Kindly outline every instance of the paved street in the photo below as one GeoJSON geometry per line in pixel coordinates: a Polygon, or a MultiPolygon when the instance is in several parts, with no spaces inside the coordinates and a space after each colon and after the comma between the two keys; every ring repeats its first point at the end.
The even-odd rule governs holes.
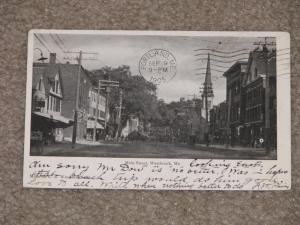
{"type": "MultiPolygon", "coordinates": [[[[99,143],[98,145],[77,144],[75,149],[71,149],[71,143],[67,142],[63,143],[58,143],[54,145],[44,147],[42,155],[47,156],[61,156],[84,157],[109,157],[132,158],[200,158],[207,159],[205,158],[214,159],[275,159],[277,155],[273,154],[266,155],[264,149],[242,148],[227,148],[224,146],[208,146],[200,145],[190,146],[182,143],[142,142],[122,142],[118,143],[108,142],[99,143]]],[[[35,152],[33,146],[33,155],[39,155],[35,152]]]]}

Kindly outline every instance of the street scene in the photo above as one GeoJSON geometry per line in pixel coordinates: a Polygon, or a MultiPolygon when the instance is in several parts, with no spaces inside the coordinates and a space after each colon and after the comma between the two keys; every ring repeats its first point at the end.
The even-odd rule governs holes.
{"type": "MultiPolygon", "coordinates": [[[[143,158],[186,158],[221,159],[268,159],[273,160],[277,158],[276,55],[276,39],[271,37],[200,37],[129,35],[70,35],[58,33],[34,33],[34,41],[32,75],[31,134],[30,155],[35,156],[143,158]]],[[[281,49],[279,54],[285,54],[285,50],[281,49]]]]}

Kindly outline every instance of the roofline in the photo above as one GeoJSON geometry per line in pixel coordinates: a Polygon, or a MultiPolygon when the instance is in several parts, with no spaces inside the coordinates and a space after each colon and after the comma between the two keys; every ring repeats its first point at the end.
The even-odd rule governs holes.
{"type": "Polygon", "coordinates": [[[227,74],[233,70],[236,66],[241,65],[247,65],[249,60],[247,61],[242,61],[238,60],[240,61],[236,61],[228,70],[224,72],[223,76],[226,77],[227,77],[227,74]]]}
{"type": "MultiPolygon", "coordinates": [[[[58,66],[59,70],[60,68],[60,66],[77,66],[78,68],[79,64],[62,63],[52,63],[54,64],[48,63],[42,63],[34,62],[33,64],[33,68],[34,66],[39,67],[54,66],[58,66]]],[[[80,66],[82,71],[90,78],[91,78],[90,75],[90,73],[93,73],[89,70],[88,70],[81,65],[80,66]]]]}

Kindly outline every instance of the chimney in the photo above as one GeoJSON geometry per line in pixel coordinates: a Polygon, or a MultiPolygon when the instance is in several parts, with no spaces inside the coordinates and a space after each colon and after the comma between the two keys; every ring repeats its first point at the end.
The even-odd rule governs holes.
{"type": "Polygon", "coordinates": [[[55,64],[56,62],[56,53],[50,53],[49,63],[51,64],[55,64]]]}

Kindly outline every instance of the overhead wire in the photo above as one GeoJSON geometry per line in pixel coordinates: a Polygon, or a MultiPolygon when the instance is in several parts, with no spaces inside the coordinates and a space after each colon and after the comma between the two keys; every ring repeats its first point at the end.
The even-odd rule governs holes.
{"type": "Polygon", "coordinates": [[[55,34],[57,38],[63,47],[65,51],[67,49],[63,41],[59,35],[57,34],[55,34]]]}
{"type": "MultiPolygon", "coordinates": [[[[223,58],[232,58],[243,55],[247,55],[245,54],[249,55],[249,52],[244,52],[246,53],[242,53],[230,56],[225,55],[225,56],[218,55],[210,53],[210,56],[218,57],[223,58]]],[[[196,56],[204,56],[208,54],[205,53],[200,53],[198,54],[194,55],[196,56]]]]}
{"type": "MultiPolygon", "coordinates": [[[[56,60],[61,63],[62,63],[63,59],[57,54],[56,55],[56,60]]],[[[43,35],[44,34],[40,34],[41,38],[47,43],[47,41],[43,35]]],[[[49,34],[50,38],[54,40],[52,37],[52,34],[51,33],[49,34]]],[[[54,45],[52,41],[53,46],[56,48],[56,47],[55,43],[56,44],[54,41],[54,45]]],[[[60,46],[56,46],[59,48],[60,48],[60,46]]]]}
{"type": "MultiPolygon", "coordinates": [[[[46,43],[47,42],[44,37],[40,34],[40,38],[37,34],[34,34],[34,35],[38,41],[42,44],[49,53],[53,53],[52,52],[49,47],[46,43]]],[[[61,64],[62,63],[59,59],[58,55],[56,58],[57,58],[57,62],[58,60],[61,64]]]]}
{"type": "MultiPolygon", "coordinates": [[[[230,64],[228,63],[233,63],[239,61],[248,60],[248,58],[241,58],[230,61],[224,61],[211,58],[210,60],[216,62],[230,64]]],[[[199,58],[197,59],[195,60],[197,61],[208,60],[205,58],[199,58]]]]}
{"type": "Polygon", "coordinates": [[[37,35],[38,34],[34,34],[34,35],[38,41],[42,44],[49,53],[51,52],[44,42],[42,41],[41,40],[37,35]]]}
{"type": "MultiPolygon", "coordinates": [[[[221,73],[225,73],[226,71],[217,70],[212,68],[210,69],[213,71],[220,72],[221,73]]],[[[196,70],[206,70],[206,68],[196,68],[196,70]]]]}
{"type": "Polygon", "coordinates": [[[209,51],[216,52],[224,54],[230,54],[237,53],[243,51],[248,51],[251,49],[242,49],[234,51],[229,52],[212,49],[204,48],[202,49],[196,49],[193,51],[209,51]]]}
{"type": "Polygon", "coordinates": [[[53,34],[50,33],[50,36],[52,39],[62,52],[64,52],[64,50],[61,46],[59,42],[58,44],[58,41],[54,38],[53,34]]]}

